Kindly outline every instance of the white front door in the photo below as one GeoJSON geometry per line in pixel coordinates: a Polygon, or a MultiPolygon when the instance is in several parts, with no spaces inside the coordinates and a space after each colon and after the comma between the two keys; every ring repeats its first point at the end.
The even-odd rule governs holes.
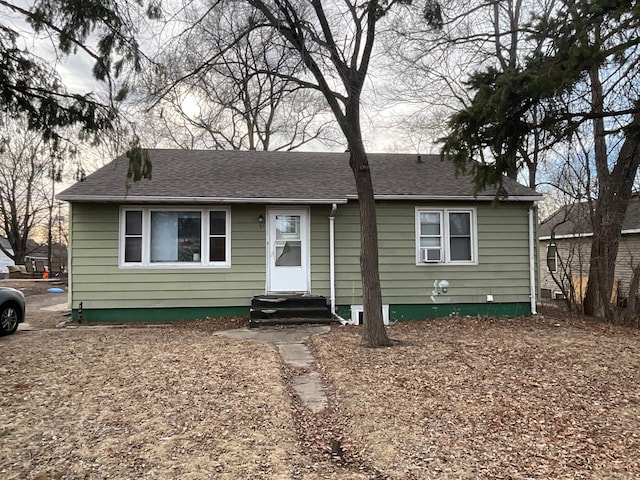
{"type": "Polygon", "coordinates": [[[308,292],[310,279],[309,258],[309,209],[268,209],[268,222],[267,267],[268,273],[267,288],[268,292],[308,292]]]}

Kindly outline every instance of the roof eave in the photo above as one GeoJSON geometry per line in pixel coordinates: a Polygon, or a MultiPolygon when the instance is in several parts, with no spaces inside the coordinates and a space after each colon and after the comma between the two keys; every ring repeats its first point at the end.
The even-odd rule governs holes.
{"type": "Polygon", "coordinates": [[[246,204],[248,203],[269,204],[347,204],[347,198],[307,199],[296,198],[258,197],[242,197],[238,198],[224,197],[177,197],[155,196],[119,196],[121,195],[108,196],[61,194],[56,196],[56,199],[69,202],[122,203],[130,204],[134,203],[138,204],[142,203],[165,204],[246,204]]]}
{"type": "MultiPolygon", "coordinates": [[[[495,196],[491,195],[480,195],[475,197],[470,195],[466,196],[462,195],[453,196],[437,195],[386,195],[374,195],[375,200],[403,200],[426,201],[495,201],[495,196]]],[[[498,200],[511,201],[534,202],[540,201],[543,195],[533,195],[525,196],[521,195],[519,196],[509,196],[503,199],[499,198],[498,200]]],[[[347,195],[346,198],[352,200],[357,200],[358,196],[356,195],[347,195]]]]}
{"type": "MultiPolygon", "coordinates": [[[[358,200],[358,195],[347,195],[342,198],[327,198],[317,199],[270,197],[177,197],[158,196],[84,195],[65,194],[56,195],[56,199],[69,202],[123,203],[152,203],[175,204],[204,204],[217,203],[240,204],[246,203],[283,204],[344,204],[351,200],[358,200]]],[[[474,197],[470,196],[409,195],[374,195],[375,200],[392,200],[397,201],[402,200],[425,201],[493,201],[496,197],[487,195],[474,197]]],[[[540,200],[540,196],[510,196],[503,200],[510,201],[535,202],[540,200]]]]}
{"type": "MultiPolygon", "coordinates": [[[[560,234],[553,236],[553,238],[557,240],[564,239],[570,239],[585,238],[592,237],[593,233],[589,232],[587,233],[564,234],[560,234]]],[[[550,235],[544,235],[539,237],[540,242],[541,241],[546,240],[551,240],[552,236],[550,235]]]]}
{"type": "MultiPolygon", "coordinates": [[[[584,238],[593,237],[593,232],[582,232],[584,233],[564,234],[560,234],[553,237],[555,239],[561,239],[584,238]]],[[[640,228],[636,229],[631,229],[621,230],[621,235],[640,234],[640,228]]],[[[549,235],[544,235],[539,237],[539,240],[551,240],[553,236],[549,235]]]]}

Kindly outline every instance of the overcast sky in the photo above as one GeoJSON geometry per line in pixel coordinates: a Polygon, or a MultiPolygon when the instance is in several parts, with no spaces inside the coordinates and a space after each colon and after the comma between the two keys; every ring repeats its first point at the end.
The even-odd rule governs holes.
{"type": "MultiPolygon", "coordinates": [[[[52,40],[45,35],[36,36],[21,15],[13,13],[0,6],[0,15],[4,16],[3,22],[9,23],[21,33],[20,46],[54,66],[69,91],[73,93],[85,93],[89,92],[100,93],[105,87],[94,79],[92,74],[93,60],[85,53],[80,50],[75,54],[62,58],[58,57],[52,40]]],[[[376,75],[371,75],[366,87],[368,91],[363,97],[362,127],[367,149],[372,152],[396,151],[407,152],[434,153],[438,151],[430,142],[425,142],[423,133],[418,131],[413,134],[406,131],[401,132],[397,122],[388,120],[397,117],[393,115],[401,112],[396,104],[394,113],[390,110],[383,114],[378,110],[371,108],[376,89],[373,83],[376,75]]],[[[166,26],[159,22],[152,22],[149,30],[142,31],[138,37],[142,40],[145,50],[152,51],[155,45],[164,43],[162,38],[167,38],[185,26],[181,25],[166,26]]],[[[312,150],[326,150],[328,146],[318,143],[305,145],[301,149],[312,150]]],[[[106,158],[98,161],[87,162],[87,168],[92,169],[111,160],[106,158]]],[[[18,0],[14,3],[20,4],[27,8],[31,2],[23,0],[18,0]]],[[[335,145],[333,149],[344,148],[335,145]]],[[[165,2],[164,7],[169,6],[165,2]]]]}

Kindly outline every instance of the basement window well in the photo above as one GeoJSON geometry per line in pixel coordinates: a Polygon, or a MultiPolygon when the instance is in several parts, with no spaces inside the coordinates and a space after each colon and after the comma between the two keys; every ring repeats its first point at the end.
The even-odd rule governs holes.
{"type": "MultiPolygon", "coordinates": [[[[362,325],[364,317],[363,309],[363,305],[351,305],[351,322],[356,325],[362,325]]],[[[383,306],[383,321],[384,325],[389,325],[389,305],[387,304],[383,306]]]]}

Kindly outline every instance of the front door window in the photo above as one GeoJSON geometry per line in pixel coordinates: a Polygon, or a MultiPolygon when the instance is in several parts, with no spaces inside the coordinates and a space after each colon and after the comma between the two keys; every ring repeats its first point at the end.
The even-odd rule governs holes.
{"type": "Polygon", "coordinates": [[[275,243],[276,253],[276,266],[302,266],[300,219],[300,215],[276,215],[276,239],[275,243]]]}

